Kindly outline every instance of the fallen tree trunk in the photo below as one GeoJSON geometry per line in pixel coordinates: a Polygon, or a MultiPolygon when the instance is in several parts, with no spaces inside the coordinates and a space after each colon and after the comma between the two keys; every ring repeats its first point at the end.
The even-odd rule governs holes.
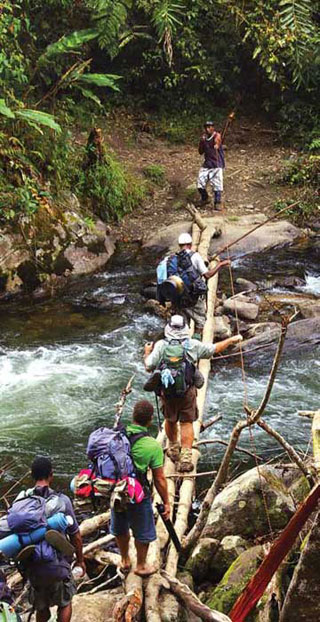
{"type": "MultiPolygon", "coordinates": [[[[188,524],[188,516],[192,502],[194,491],[194,478],[190,477],[184,479],[180,488],[178,505],[175,523],[175,530],[180,540],[187,530],[188,524]]],[[[197,400],[198,414],[198,419],[193,423],[195,443],[199,441],[204,410],[209,373],[211,368],[211,364],[209,359],[202,359],[199,364],[199,369],[204,377],[204,385],[198,392],[197,400]]],[[[218,281],[218,273],[208,281],[207,312],[207,317],[203,332],[203,341],[212,343],[214,336],[214,312],[216,293],[218,281]]],[[[178,553],[172,544],[169,545],[166,567],[166,571],[172,576],[176,575],[178,559],[178,553]]],[[[210,241],[212,232],[212,227],[208,227],[202,234],[200,244],[198,249],[203,258],[207,256],[210,241]]],[[[194,449],[192,453],[192,460],[195,472],[200,454],[199,450],[194,449]]],[[[197,233],[196,225],[193,228],[193,239],[197,233]]],[[[210,268],[214,267],[215,263],[211,263],[210,268]]]]}
{"type": "Polygon", "coordinates": [[[102,528],[106,526],[109,520],[111,515],[110,510],[105,512],[88,519],[86,519],[81,523],[79,527],[80,531],[82,537],[87,536],[102,528]]]}
{"type": "Polygon", "coordinates": [[[87,545],[83,548],[83,552],[84,556],[88,555],[92,553],[106,545],[115,540],[115,535],[114,537],[112,534],[108,534],[94,541],[87,545]]]}
{"type": "Polygon", "coordinates": [[[172,592],[178,597],[184,607],[188,610],[190,609],[195,615],[206,622],[231,622],[229,617],[222,613],[210,609],[207,605],[203,604],[187,585],[181,582],[176,578],[172,576],[166,571],[161,571],[161,574],[168,583],[172,592]]]}

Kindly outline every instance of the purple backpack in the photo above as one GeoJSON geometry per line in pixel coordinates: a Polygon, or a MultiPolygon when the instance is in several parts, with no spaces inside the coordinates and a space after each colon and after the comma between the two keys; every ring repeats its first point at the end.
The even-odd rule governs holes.
{"type": "Polygon", "coordinates": [[[31,583],[33,586],[50,585],[54,581],[63,581],[71,577],[71,570],[70,563],[47,542],[44,540],[36,545],[31,561],[28,561],[27,573],[31,583]]]}
{"type": "Polygon", "coordinates": [[[8,511],[8,526],[13,533],[20,534],[26,534],[38,528],[47,526],[47,520],[45,512],[45,499],[37,495],[33,495],[16,500],[8,511]]]}
{"type": "Polygon", "coordinates": [[[94,473],[100,477],[116,480],[120,480],[126,477],[134,475],[134,467],[131,455],[131,446],[124,428],[113,429],[102,427],[91,433],[88,440],[87,451],[87,455],[94,465],[93,469],[94,473]]]}

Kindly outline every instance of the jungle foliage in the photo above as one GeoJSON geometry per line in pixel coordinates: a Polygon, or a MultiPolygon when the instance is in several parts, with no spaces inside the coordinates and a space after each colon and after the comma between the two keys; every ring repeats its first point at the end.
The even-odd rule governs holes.
{"type": "Polygon", "coordinates": [[[319,0],[215,0],[209,3],[205,0],[46,0],[1,0],[0,12],[0,218],[8,220],[37,209],[41,192],[53,196],[63,187],[76,187],[85,195],[103,202],[104,218],[120,216],[141,200],[141,192],[136,190],[132,196],[120,191],[121,199],[113,197],[113,206],[107,207],[112,198],[106,189],[102,198],[103,185],[113,183],[112,169],[121,186],[126,173],[116,161],[110,166],[111,151],[104,170],[83,171],[83,148],[77,145],[76,134],[90,129],[98,115],[105,116],[119,105],[149,112],[161,119],[166,118],[167,137],[174,142],[180,140],[193,114],[209,114],[237,103],[245,110],[255,108],[271,115],[283,136],[305,147],[320,137],[316,119],[320,62],[319,43],[319,0]],[[174,120],[170,132],[170,118],[174,120]]]}

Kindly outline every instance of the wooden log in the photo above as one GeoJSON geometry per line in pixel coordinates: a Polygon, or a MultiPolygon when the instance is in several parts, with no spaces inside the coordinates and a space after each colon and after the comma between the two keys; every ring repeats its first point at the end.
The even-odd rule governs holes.
{"type": "MultiPolygon", "coordinates": [[[[175,529],[179,539],[181,540],[188,527],[188,516],[191,506],[194,490],[194,478],[189,477],[184,479],[180,488],[179,500],[175,523],[175,529]]],[[[204,385],[198,392],[197,400],[198,414],[198,418],[194,425],[194,431],[195,443],[199,440],[204,411],[208,379],[211,367],[210,359],[202,359],[199,364],[199,369],[204,377],[204,385]]],[[[208,281],[207,317],[203,333],[203,341],[212,343],[214,336],[214,310],[218,278],[218,273],[208,281]]],[[[178,553],[172,544],[169,545],[166,567],[166,571],[172,576],[176,575],[178,560],[178,553]]],[[[203,257],[207,257],[212,231],[212,226],[209,226],[202,234],[198,250],[203,257]]],[[[195,474],[198,460],[200,455],[197,450],[193,450],[192,457],[194,468],[193,474],[195,474]]],[[[197,235],[197,225],[193,226],[193,240],[197,235]]],[[[214,267],[215,263],[211,263],[210,268],[214,267]]]]}
{"type": "Polygon", "coordinates": [[[90,543],[83,548],[83,552],[84,556],[85,556],[92,553],[106,545],[115,540],[115,535],[114,537],[112,534],[108,534],[90,543]]]}
{"type": "Polygon", "coordinates": [[[181,582],[175,577],[171,576],[167,571],[161,571],[161,574],[168,583],[172,591],[179,599],[184,607],[191,610],[195,614],[202,620],[206,622],[231,622],[229,617],[222,613],[210,609],[207,605],[203,604],[187,585],[181,582]]]}
{"type": "Polygon", "coordinates": [[[105,527],[109,520],[111,515],[110,510],[105,512],[92,517],[93,518],[86,519],[82,521],[79,527],[81,536],[86,536],[97,531],[103,527],[105,527]]]}
{"type": "MultiPolygon", "coordinates": [[[[90,555],[91,558],[96,560],[99,564],[104,565],[110,565],[119,566],[121,559],[120,555],[116,553],[109,552],[101,550],[93,551],[90,555]]],[[[89,557],[89,555],[86,556],[89,557]]]]}
{"type": "Polygon", "coordinates": [[[295,462],[303,474],[309,479],[311,476],[310,472],[303,461],[292,446],[286,441],[282,435],[281,435],[268,424],[264,420],[259,420],[258,425],[267,432],[267,433],[278,441],[288,454],[292,461],[295,462]]]}
{"type": "Polygon", "coordinates": [[[207,228],[207,224],[205,222],[202,218],[199,212],[194,205],[188,203],[185,207],[186,209],[192,217],[194,222],[197,224],[201,232],[203,231],[207,228]]]}
{"type": "Polygon", "coordinates": [[[264,560],[259,568],[235,603],[229,615],[233,622],[244,622],[261,597],[274,574],[292,547],[299,533],[306,522],[316,508],[320,498],[320,484],[318,484],[310,493],[306,499],[291,519],[279,537],[273,544],[268,555],[264,560]]]}

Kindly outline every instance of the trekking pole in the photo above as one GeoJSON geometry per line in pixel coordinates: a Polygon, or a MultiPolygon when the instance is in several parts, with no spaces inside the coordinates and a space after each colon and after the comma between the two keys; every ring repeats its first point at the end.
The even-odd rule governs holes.
{"type": "Polygon", "coordinates": [[[159,407],[158,398],[157,394],[155,392],[155,397],[157,413],[158,425],[159,433],[161,430],[161,424],[160,411],[159,407]]]}
{"type": "Polygon", "coordinates": [[[182,547],[179,539],[173,525],[172,521],[169,519],[165,519],[163,515],[164,509],[164,505],[161,503],[156,503],[156,507],[161,517],[168,532],[172,542],[177,552],[180,553],[182,549],[182,547]]]}
{"type": "Polygon", "coordinates": [[[127,396],[131,393],[132,389],[132,384],[135,377],[134,373],[129,380],[125,388],[122,389],[121,395],[119,400],[117,404],[116,405],[115,422],[113,428],[116,429],[119,424],[123,411],[123,410],[127,396]]]}

